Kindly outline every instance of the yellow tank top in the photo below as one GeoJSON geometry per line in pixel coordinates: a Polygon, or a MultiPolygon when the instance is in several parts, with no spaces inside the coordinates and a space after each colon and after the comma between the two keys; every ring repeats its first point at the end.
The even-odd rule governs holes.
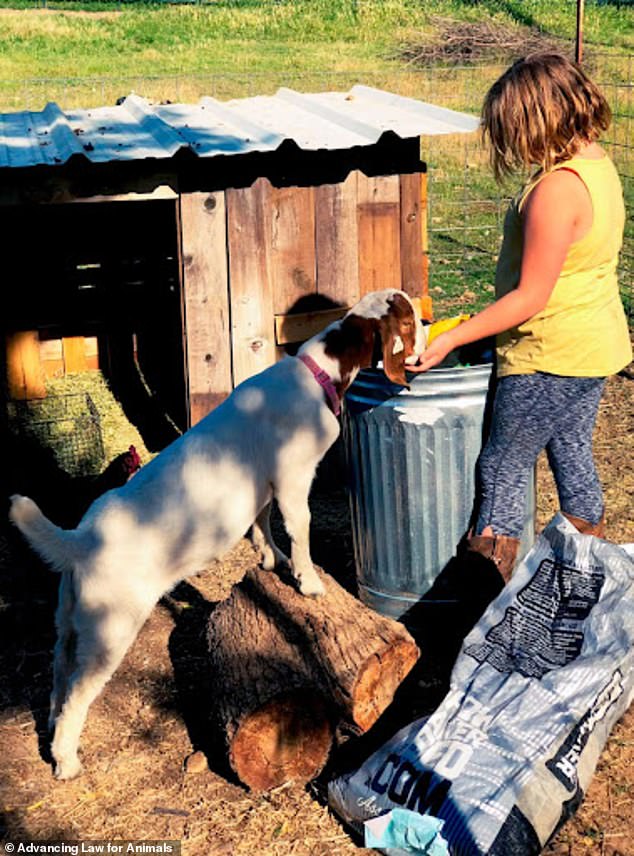
{"type": "MultiPolygon", "coordinates": [[[[612,161],[606,156],[600,159],[573,158],[555,167],[573,170],[586,185],[593,207],[593,223],[587,235],[571,245],[558,279],[545,308],[527,321],[497,337],[498,375],[529,374],[538,371],[567,376],[607,376],[623,369],[633,359],[627,321],[619,293],[616,269],[624,229],[625,213],[621,183],[612,161]]],[[[522,250],[522,208],[529,194],[546,174],[541,174],[531,180],[511,203],[506,215],[503,241],[496,272],[496,295],[500,297],[517,287],[519,282],[522,250]]]]}

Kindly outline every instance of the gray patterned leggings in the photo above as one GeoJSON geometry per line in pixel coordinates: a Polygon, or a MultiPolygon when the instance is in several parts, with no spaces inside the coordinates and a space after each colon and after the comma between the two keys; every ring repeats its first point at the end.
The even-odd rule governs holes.
{"type": "Polygon", "coordinates": [[[545,447],[557,487],[561,510],[596,524],[603,514],[603,496],[592,453],[592,437],[599,404],[606,378],[572,377],[535,373],[536,374],[506,376],[498,380],[494,401],[491,433],[478,461],[478,515],[475,531],[478,535],[489,524],[495,534],[520,537],[523,529],[525,498],[528,484],[538,455],[545,447]]]}

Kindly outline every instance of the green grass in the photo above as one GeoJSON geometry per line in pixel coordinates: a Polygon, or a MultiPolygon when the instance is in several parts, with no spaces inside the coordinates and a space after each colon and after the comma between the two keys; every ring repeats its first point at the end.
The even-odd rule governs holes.
{"type": "MultiPolygon", "coordinates": [[[[88,3],[60,3],[60,10],[34,8],[34,3],[1,3],[5,7],[23,6],[22,10],[3,10],[0,31],[0,79],[16,80],[25,78],[177,75],[250,71],[311,73],[316,69],[323,72],[382,70],[395,67],[394,53],[402,41],[432,31],[434,16],[457,17],[529,24],[564,38],[573,38],[575,25],[574,2],[556,3],[539,0],[487,0],[477,3],[452,0],[240,0],[216,0],[203,5],[129,4],[88,3]]],[[[587,3],[585,29],[587,42],[611,49],[634,50],[634,9],[587,3]]]]}

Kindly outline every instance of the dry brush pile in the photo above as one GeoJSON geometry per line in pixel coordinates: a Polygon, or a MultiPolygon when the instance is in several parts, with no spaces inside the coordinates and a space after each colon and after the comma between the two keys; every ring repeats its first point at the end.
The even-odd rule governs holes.
{"type": "Polygon", "coordinates": [[[431,18],[433,36],[411,39],[402,45],[397,56],[409,65],[426,67],[436,63],[481,63],[510,62],[529,53],[543,50],[570,51],[570,42],[545,33],[534,27],[511,25],[495,21],[462,21],[445,18],[431,18]]]}

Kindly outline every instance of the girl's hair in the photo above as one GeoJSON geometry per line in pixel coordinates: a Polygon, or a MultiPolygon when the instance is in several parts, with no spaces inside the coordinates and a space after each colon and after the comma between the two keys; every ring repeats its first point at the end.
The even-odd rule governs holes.
{"type": "Polygon", "coordinates": [[[572,157],[583,143],[596,141],[602,132],[608,128],[611,120],[611,110],[604,96],[579,66],[560,54],[552,52],[540,52],[531,54],[517,61],[496,81],[487,94],[482,109],[481,130],[484,140],[489,143],[491,164],[497,181],[516,170],[537,165],[546,171],[555,165],[572,157]]]}

